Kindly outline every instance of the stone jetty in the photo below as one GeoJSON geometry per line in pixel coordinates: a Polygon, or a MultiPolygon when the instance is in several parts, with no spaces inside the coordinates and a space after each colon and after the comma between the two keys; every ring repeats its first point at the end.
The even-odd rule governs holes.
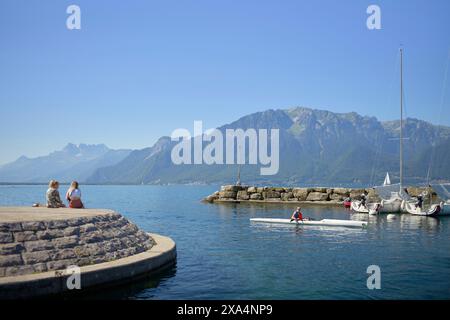
{"type": "MultiPolygon", "coordinates": [[[[334,188],[326,187],[311,187],[307,188],[283,187],[271,187],[224,185],[221,189],[206,197],[203,201],[211,203],[230,202],[263,202],[312,204],[335,205],[340,205],[348,197],[359,200],[365,190],[368,194],[369,201],[379,201],[380,199],[374,188],[346,188],[338,187],[334,188]]],[[[408,187],[408,193],[412,196],[417,196],[427,188],[408,187]]]]}
{"type": "Polygon", "coordinates": [[[120,214],[110,210],[80,209],[71,209],[63,208],[57,209],[18,207],[8,208],[0,208],[0,298],[13,298],[58,293],[68,290],[61,280],[68,276],[62,272],[70,266],[81,267],[81,280],[83,288],[127,279],[152,271],[175,261],[176,257],[175,243],[169,238],[146,233],[120,214]]]}

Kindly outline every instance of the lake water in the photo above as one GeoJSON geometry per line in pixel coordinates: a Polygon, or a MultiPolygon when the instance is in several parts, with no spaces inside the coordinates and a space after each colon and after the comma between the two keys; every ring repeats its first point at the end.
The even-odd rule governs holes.
{"type": "MultiPolygon", "coordinates": [[[[219,186],[82,186],[84,203],[91,208],[109,208],[120,212],[144,230],[169,236],[175,240],[177,245],[178,259],[175,266],[146,279],[86,296],[87,298],[158,299],[450,299],[450,218],[442,217],[438,219],[405,215],[396,215],[396,219],[388,219],[387,215],[370,218],[368,229],[356,229],[270,225],[250,223],[249,219],[253,217],[289,217],[295,206],[274,204],[261,205],[239,204],[218,205],[200,203],[201,198],[217,190],[219,186]],[[381,290],[369,290],[366,285],[367,277],[366,270],[369,265],[378,265],[381,269],[381,290]]],[[[0,206],[30,205],[34,202],[44,202],[46,186],[0,186],[0,206]]],[[[304,207],[304,214],[313,218],[368,219],[367,215],[356,216],[341,208],[304,207]]],[[[62,195],[67,187],[62,186],[62,195]]]]}

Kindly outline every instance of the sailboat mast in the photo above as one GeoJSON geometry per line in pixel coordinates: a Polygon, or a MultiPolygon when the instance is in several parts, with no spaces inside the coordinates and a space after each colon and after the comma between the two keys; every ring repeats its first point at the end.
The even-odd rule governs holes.
{"type": "Polygon", "coordinates": [[[403,188],[403,50],[404,49],[400,48],[400,192],[402,192],[403,188]]]}
{"type": "Polygon", "coordinates": [[[241,185],[240,173],[241,169],[241,165],[239,163],[238,168],[238,172],[236,185],[239,186],[241,185]]]}

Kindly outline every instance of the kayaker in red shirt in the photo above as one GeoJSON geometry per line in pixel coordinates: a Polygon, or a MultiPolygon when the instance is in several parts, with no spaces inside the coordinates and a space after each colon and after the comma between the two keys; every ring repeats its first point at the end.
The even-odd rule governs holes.
{"type": "Polygon", "coordinates": [[[296,220],[294,221],[298,222],[298,220],[304,221],[303,220],[303,215],[301,211],[301,209],[302,208],[298,207],[297,208],[293,213],[290,221],[296,220]]]}

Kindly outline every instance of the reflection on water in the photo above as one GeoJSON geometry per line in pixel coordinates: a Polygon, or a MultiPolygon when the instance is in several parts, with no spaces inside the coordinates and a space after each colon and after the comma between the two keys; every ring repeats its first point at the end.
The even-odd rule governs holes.
{"type": "Polygon", "coordinates": [[[350,220],[361,221],[374,221],[374,216],[366,214],[358,213],[351,213],[350,211],[350,220]]]}
{"type": "Polygon", "coordinates": [[[368,227],[387,225],[393,227],[397,225],[402,229],[425,229],[431,231],[439,229],[440,219],[448,219],[445,216],[441,217],[432,217],[420,216],[408,214],[386,214],[372,215],[357,213],[351,213],[350,220],[364,221],[368,221],[368,227]]]}
{"type": "MultiPolygon", "coordinates": [[[[419,216],[408,214],[402,214],[400,218],[400,225],[401,229],[423,229],[429,231],[438,231],[439,229],[440,221],[438,217],[433,217],[419,216]]],[[[442,219],[446,219],[446,217],[442,217],[442,219]]]]}
{"type": "MultiPolygon", "coordinates": [[[[151,274],[140,277],[121,284],[120,283],[112,284],[106,287],[105,286],[90,289],[87,291],[80,292],[75,290],[61,296],[57,296],[57,298],[68,299],[90,300],[94,299],[99,300],[135,299],[157,299],[157,297],[146,295],[144,298],[139,295],[149,289],[153,289],[160,286],[164,286],[166,281],[176,275],[176,265],[168,266],[151,274]]],[[[55,299],[55,296],[51,296],[50,299],[55,299]]]]}

